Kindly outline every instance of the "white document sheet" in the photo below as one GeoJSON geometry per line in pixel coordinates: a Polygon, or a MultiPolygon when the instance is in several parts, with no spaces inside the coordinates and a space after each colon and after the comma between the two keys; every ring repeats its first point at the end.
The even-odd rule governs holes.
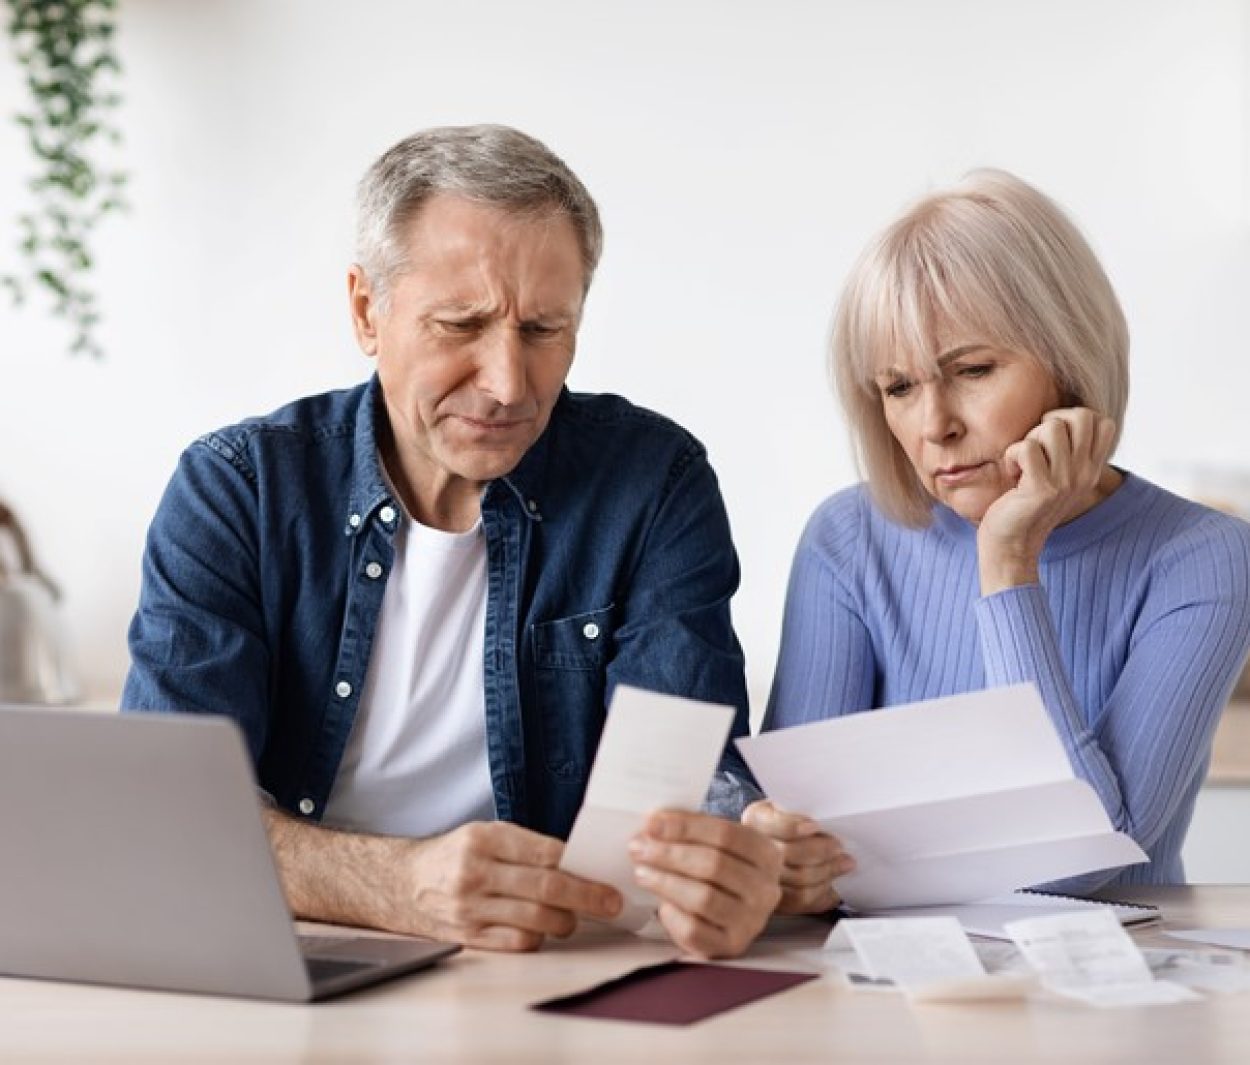
{"type": "Polygon", "coordinates": [[[651,811],[659,809],[698,810],[725,745],[734,714],[734,708],[619,686],[615,690],[582,805],[565,848],[559,867],[578,876],[617,887],[627,902],[614,924],[639,932],[655,914],[655,897],[635,883],[628,844],[651,811]]]}
{"type": "Polygon", "coordinates": [[[857,861],[857,869],[834,884],[843,900],[858,911],[974,901],[1039,883],[1149,860],[1132,838],[1114,831],[1093,789],[1075,775],[1035,687],[1018,685],[846,716],[736,741],[766,795],[783,808],[808,814],[840,839],[857,861]]]}

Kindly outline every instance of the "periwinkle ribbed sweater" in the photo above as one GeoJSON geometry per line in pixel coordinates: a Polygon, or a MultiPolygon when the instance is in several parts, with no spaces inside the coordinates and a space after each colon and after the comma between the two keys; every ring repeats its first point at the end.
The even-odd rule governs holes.
{"type": "Polygon", "coordinates": [[[882,517],[862,485],[831,496],[813,515],[799,543],[789,585],[781,647],[765,728],[777,728],[849,713],[1025,681],[1035,682],[1077,774],[1094,786],[1116,828],[1130,834],[1150,856],[1152,863],[1065,881],[1063,889],[1083,892],[1106,883],[1183,883],[1180,851],[1207,767],[1214,730],[1250,644],[1250,525],[1173,495],[1128,473],[1111,497],[1051,534],[1040,560],[1040,583],[980,598],[975,528],[944,506],[935,506],[932,524],[916,531],[882,517]]]}

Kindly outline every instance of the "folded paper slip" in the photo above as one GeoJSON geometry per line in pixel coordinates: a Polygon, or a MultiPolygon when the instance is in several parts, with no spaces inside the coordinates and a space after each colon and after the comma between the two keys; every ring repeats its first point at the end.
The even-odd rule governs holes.
{"type": "Polygon", "coordinates": [[[577,1016],[676,1025],[689,1024],[817,978],[815,974],[671,961],[641,968],[581,992],[533,1004],[531,1009],[577,1016]]]}
{"type": "Polygon", "coordinates": [[[1132,838],[1114,830],[1093,788],[1075,776],[1061,742],[1033,685],[1017,685],[850,715],[737,740],[738,745],[765,793],[781,807],[810,815],[839,839],[856,860],[856,871],[835,881],[838,894],[849,906],[862,911],[976,901],[1040,883],[1149,860],[1132,838]]]}

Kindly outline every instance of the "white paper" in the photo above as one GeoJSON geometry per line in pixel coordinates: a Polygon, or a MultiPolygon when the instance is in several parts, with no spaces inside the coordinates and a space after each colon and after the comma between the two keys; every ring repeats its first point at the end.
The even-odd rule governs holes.
{"type": "Polygon", "coordinates": [[[934,917],[928,918],[894,919],[890,918],[843,919],[839,924],[871,976],[888,978],[904,986],[981,977],[985,971],[957,921],[952,918],[934,917]]]}
{"type": "Polygon", "coordinates": [[[1142,954],[1113,915],[1106,911],[1033,918],[1007,924],[1007,931],[1048,990],[1068,998],[1101,1008],[1159,1005],[1193,1001],[1200,997],[1187,988],[1166,980],[1156,980],[1142,954]]]}
{"type": "Polygon", "coordinates": [[[1094,791],[1075,775],[1035,687],[1020,685],[850,715],[736,741],[767,796],[784,808],[808,814],[839,839],[858,864],[854,872],[834,882],[840,896],[851,908],[869,910],[973,901],[1034,884],[1148,860],[1136,842],[1113,829],[1094,791]]]}
{"type": "Polygon", "coordinates": [[[874,989],[899,987],[915,1001],[986,1000],[1023,997],[1037,983],[1028,973],[988,973],[956,919],[932,916],[924,918],[843,919],[826,942],[827,952],[838,961],[851,986],[874,989]],[[854,951],[848,958],[847,945],[854,951]]]}
{"type": "Polygon", "coordinates": [[[1143,954],[1156,979],[1165,979],[1192,989],[1224,994],[1250,992],[1250,965],[1246,965],[1245,956],[1237,952],[1219,950],[1159,949],[1144,949],[1143,954]]]}
{"type": "Polygon", "coordinates": [[[651,811],[658,809],[696,810],[702,802],[725,744],[734,714],[733,708],[619,686],[615,690],[582,805],[563,852],[560,868],[584,878],[616,887],[625,898],[625,909],[612,923],[638,932],[655,916],[655,897],[635,883],[628,845],[651,811]]]}
{"type": "Polygon", "coordinates": [[[1167,931],[1167,935],[1179,939],[1241,950],[1250,950],[1250,929],[1237,928],[1233,929],[1198,929],[1167,931]]]}
{"type": "Polygon", "coordinates": [[[1037,971],[1048,988],[1076,988],[1146,982],[1154,979],[1142,954],[1112,914],[1102,911],[1032,918],[1008,923],[1006,929],[1026,960],[1037,971]]]}

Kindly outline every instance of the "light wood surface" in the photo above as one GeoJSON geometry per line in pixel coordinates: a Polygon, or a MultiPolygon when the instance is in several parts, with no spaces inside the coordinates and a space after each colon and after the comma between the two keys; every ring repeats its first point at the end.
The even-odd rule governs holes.
{"type": "MultiPolygon", "coordinates": [[[[1185,1063],[1250,1061],[1250,994],[1206,998],[1200,1003],[1152,1009],[1103,1010],[1057,1001],[971,1005],[912,1005],[894,993],[850,991],[827,977],[686,1028],[576,1019],[530,1012],[526,1004],[588,986],[644,964],[672,957],[672,948],[608,931],[590,931],[526,957],[463,952],[434,970],[329,1003],[295,1006],[0,978],[0,1062],[398,1062],[668,1063],[785,1062],[1079,1062],[1185,1063]]],[[[1144,889],[1120,895],[1160,904],[1168,927],[1250,927],[1250,885],[1144,889]]],[[[817,921],[779,921],[743,963],[794,969],[806,968],[786,951],[818,946],[828,928],[817,921]]],[[[1169,943],[1157,929],[1134,933],[1142,945],[1169,943]]]]}

